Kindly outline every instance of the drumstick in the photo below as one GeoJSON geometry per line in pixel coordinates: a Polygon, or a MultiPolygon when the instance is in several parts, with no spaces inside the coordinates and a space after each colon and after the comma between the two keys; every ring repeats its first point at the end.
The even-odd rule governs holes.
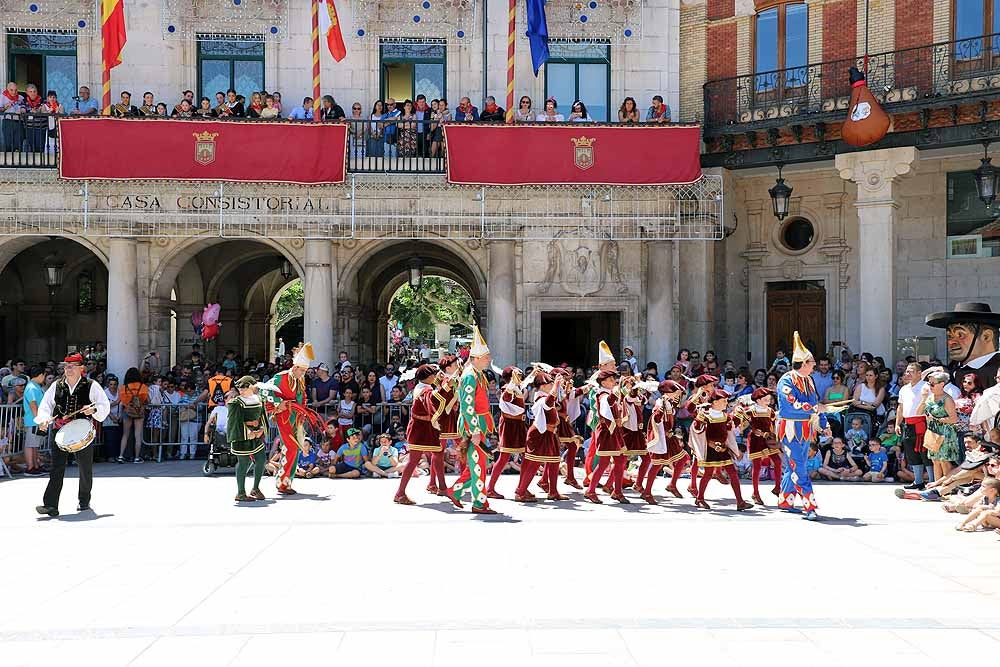
{"type": "Polygon", "coordinates": [[[57,419],[69,419],[74,416],[90,408],[95,407],[93,404],[88,404],[77,410],[64,416],[56,417],[51,417],[50,419],[42,421],[37,421],[36,424],[38,426],[46,426],[51,423],[57,419]]]}

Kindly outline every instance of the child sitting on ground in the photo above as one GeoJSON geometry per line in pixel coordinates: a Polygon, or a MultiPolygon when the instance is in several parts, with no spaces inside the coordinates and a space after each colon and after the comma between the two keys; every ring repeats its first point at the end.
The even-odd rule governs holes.
{"type": "Polygon", "coordinates": [[[981,527],[994,528],[1000,528],[1000,510],[998,510],[998,493],[1000,493],[1000,480],[993,478],[986,478],[982,483],[983,496],[979,504],[972,508],[967,516],[956,526],[956,530],[967,532],[974,532],[981,527]]]}
{"type": "Polygon", "coordinates": [[[330,478],[347,479],[356,479],[362,477],[364,469],[375,474],[378,469],[370,462],[367,447],[362,441],[360,429],[352,428],[347,430],[348,442],[338,447],[335,467],[329,474],[330,478]]]}
{"type": "Polygon", "coordinates": [[[820,469],[823,465],[823,460],[815,443],[811,443],[808,450],[807,469],[810,479],[819,479],[820,469]]]}
{"type": "Polygon", "coordinates": [[[317,453],[311,439],[307,435],[304,439],[307,448],[305,452],[300,452],[296,470],[304,477],[309,479],[315,476],[318,472],[316,463],[317,459],[317,453]]]}
{"type": "Polygon", "coordinates": [[[848,452],[842,439],[835,436],[833,440],[831,449],[827,451],[824,460],[824,464],[820,469],[820,476],[826,479],[836,481],[858,481],[863,474],[848,452]]]}
{"type": "Polygon", "coordinates": [[[382,433],[379,437],[379,444],[373,449],[372,456],[372,462],[377,469],[376,476],[387,477],[400,477],[403,466],[399,461],[399,453],[396,447],[392,446],[392,436],[388,433],[382,433]]]}
{"type": "Polygon", "coordinates": [[[332,443],[328,438],[321,443],[319,452],[316,455],[316,470],[318,475],[329,476],[330,471],[334,468],[335,464],[336,453],[332,448],[332,443]]]}
{"type": "Polygon", "coordinates": [[[888,464],[888,458],[887,453],[883,450],[881,441],[877,438],[869,438],[869,452],[864,456],[869,470],[862,477],[863,481],[876,482],[883,482],[886,478],[886,472],[888,464]]]}

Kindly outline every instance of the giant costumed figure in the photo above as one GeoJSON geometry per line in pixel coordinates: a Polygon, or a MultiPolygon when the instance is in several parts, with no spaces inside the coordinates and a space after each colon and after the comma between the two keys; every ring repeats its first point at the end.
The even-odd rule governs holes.
{"type": "Polygon", "coordinates": [[[465,444],[466,466],[449,492],[449,497],[457,507],[462,508],[461,498],[467,488],[471,491],[473,503],[472,513],[483,514],[497,514],[489,506],[486,489],[487,456],[483,448],[487,435],[495,430],[491,413],[488,392],[488,384],[484,371],[492,365],[490,351],[478,327],[473,325],[473,338],[468,361],[460,377],[458,390],[459,402],[458,434],[469,441],[465,444]]]}
{"type": "Polygon", "coordinates": [[[313,349],[310,343],[304,343],[294,350],[292,367],[273,376],[269,382],[258,384],[267,414],[277,427],[280,440],[279,470],[275,476],[277,491],[285,496],[296,493],[292,486],[297,465],[299,451],[308,452],[308,444],[305,439],[307,426],[319,431],[324,428],[324,419],[306,406],[308,398],[306,391],[305,374],[314,358],[313,349]]]}
{"type": "Polygon", "coordinates": [[[784,374],[777,383],[777,415],[776,432],[778,443],[783,448],[787,458],[787,465],[783,471],[778,507],[795,512],[796,497],[802,498],[804,518],[808,520],[818,520],[817,505],[807,467],[808,448],[820,429],[829,433],[826,415],[827,407],[821,403],[811,375],[816,363],[812,354],[802,343],[796,330],[793,335],[793,346],[792,369],[784,374]]]}
{"type": "Polygon", "coordinates": [[[945,330],[953,384],[960,388],[965,375],[971,373],[976,375],[982,387],[987,389],[997,384],[996,376],[1000,368],[1000,352],[998,352],[998,330],[1000,330],[1000,313],[994,313],[987,303],[966,302],[956,304],[953,311],[931,313],[924,318],[927,326],[945,330]]]}

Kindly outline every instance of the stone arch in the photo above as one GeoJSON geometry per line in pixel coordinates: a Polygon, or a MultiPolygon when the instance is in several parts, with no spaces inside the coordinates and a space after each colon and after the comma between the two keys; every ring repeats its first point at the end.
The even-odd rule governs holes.
{"type": "Polygon", "coordinates": [[[4,238],[0,239],[0,273],[4,270],[11,260],[25,250],[37,244],[47,241],[61,238],[71,241],[83,246],[92,252],[103,264],[106,269],[111,265],[107,253],[90,239],[82,235],[53,233],[39,236],[28,235],[4,238]]]}

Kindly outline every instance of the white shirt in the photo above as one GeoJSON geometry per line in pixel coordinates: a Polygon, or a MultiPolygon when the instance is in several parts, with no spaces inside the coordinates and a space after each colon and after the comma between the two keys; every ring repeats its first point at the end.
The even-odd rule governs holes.
{"type": "Polygon", "coordinates": [[[398,384],[398,376],[395,375],[390,378],[384,375],[378,379],[381,387],[382,387],[384,400],[388,400],[392,389],[394,387],[398,384]]]}
{"type": "MultiPolygon", "coordinates": [[[[108,416],[110,409],[110,402],[104,389],[99,383],[92,381],[90,386],[89,397],[90,403],[96,408],[96,412],[91,416],[96,422],[103,422],[108,416]]],[[[55,404],[55,395],[58,380],[47,389],[39,406],[36,417],[36,422],[43,422],[51,420],[55,404]]],[[[69,387],[71,394],[77,387],[82,378],[69,387]]],[[[84,417],[81,412],[80,418],[84,417]]]]}
{"type": "Polygon", "coordinates": [[[993,358],[998,352],[992,352],[971,360],[961,365],[973,369],[979,369],[993,358]]]}
{"type": "Polygon", "coordinates": [[[209,417],[210,422],[213,415],[216,419],[215,425],[216,431],[223,434],[227,432],[228,412],[228,407],[225,405],[219,405],[214,407],[209,417]]]}
{"type": "Polygon", "coordinates": [[[119,424],[111,420],[112,417],[120,422],[122,409],[120,403],[118,405],[111,407],[110,403],[118,400],[119,396],[117,391],[113,392],[109,389],[105,387],[104,391],[109,401],[109,411],[108,418],[104,419],[103,426],[115,426],[119,424]]]}
{"type": "Polygon", "coordinates": [[[901,414],[903,419],[917,417],[916,411],[925,382],[921,380],[915,386],[908,383],[900,387],[898,398],[898,409],[901,414]]]}

